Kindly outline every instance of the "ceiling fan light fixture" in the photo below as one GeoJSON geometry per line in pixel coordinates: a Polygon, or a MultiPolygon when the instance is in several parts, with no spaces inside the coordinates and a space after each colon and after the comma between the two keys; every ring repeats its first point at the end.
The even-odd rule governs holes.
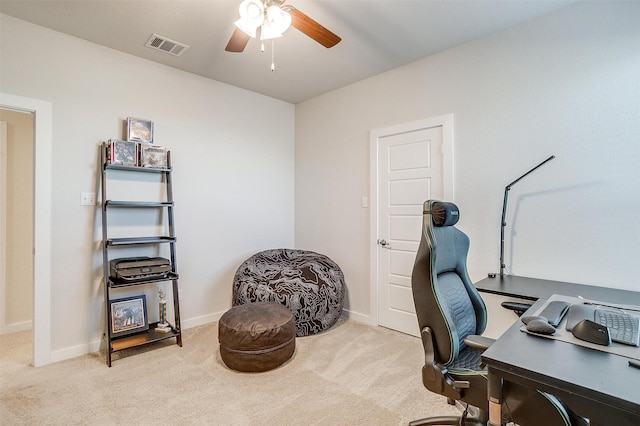
{"type": "Polygon", "coordinates": [[[264,14],[264,6],[262,2],[258,0],[244,0],[239,7],[239,11],[240,17],[247,20],[256,21],[257,26],[261,25],[264,14]]]}
{"type": "Polygon", "coordinates": [[[265,22],[261,28],[260,39],[262,40],[266,40],[278,38],[283,36],[283,34],[276,29],[273,25],[269,25],[266,20],[265,22]]]}
{"type": "Polygon", "coordinates": [[[255,39],[256,35],[257,26],[252,25],[251,23],[247,23],[243,18],[241,18],[235,22],[235,26],[249,36],[255,39]]]}
{"type": "Polygon", "coordinates": [[[272,5],[267,10],[266,17],[261,29],[261,40],[266,40],[281,37],[286,30],[291,26],[291,16],[285,11],[274,5],[272,5]]]}
{"type": "Polygon", "coordinates": [[[267,8],[266,17],[265,21],[277,31],[283,33],[290,27],[292,20],[291,15],[280,7],[276,5],[272,5],[267,8]]]}
{"type": "Polygon", "coordinates": [[[261,40],[271,39],[273,45],[273,39],[283,36],[284,32],[291,26],[301,32],[326,48],[332,47],[341,41],[341,38],[308,16],[292,6],[285,4],[286,0],[242,0],[239,9],[240,18],[235,23],[236,27],[225,48],[226,52],[243,52],[251,38],[256,38],[258,28],[261,28],[260,35],[261,40]]]}
{"type": "Polygon", "coordinates": [[[258,0],[245,0],[240,4],[239,9],[240,19],[235,22],[235,26],[244,32],[252,38],[256,38],[256,29],[262,25],[264,21],[264,6],[262,2],[258,0]]]}

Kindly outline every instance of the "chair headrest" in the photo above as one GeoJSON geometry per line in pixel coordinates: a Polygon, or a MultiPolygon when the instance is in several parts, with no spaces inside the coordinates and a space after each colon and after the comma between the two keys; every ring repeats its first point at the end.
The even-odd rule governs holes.
{"type": "Polygon", "coordinates": [[[431,210],[432,219],[434,226],[439,227],[443,227],[452,226],[456,224],[459,219],[459,211],[458,207],[454,203],[448,202],[435,201],[432,205],[431,210]]]}

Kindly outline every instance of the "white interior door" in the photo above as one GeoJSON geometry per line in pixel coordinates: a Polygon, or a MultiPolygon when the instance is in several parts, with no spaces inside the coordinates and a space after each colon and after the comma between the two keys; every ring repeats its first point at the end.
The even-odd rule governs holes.
{"type": "Polygon", "coordinates": [[[392,129],[386,133],[379,131],[375,139],[377,155],[376,204],[377,215],[375,234],[375,254],[377,290],[377,306],[378,324],[402,332],[419,336],[411,288],[411,275],[416,254],[421,236],[423,203],[430,198],[451,200],[445,188],[447,182],[444,137],[445,133],[450,133],[450,129],[445,129],[443,123],[419,122],[392,129]]]}

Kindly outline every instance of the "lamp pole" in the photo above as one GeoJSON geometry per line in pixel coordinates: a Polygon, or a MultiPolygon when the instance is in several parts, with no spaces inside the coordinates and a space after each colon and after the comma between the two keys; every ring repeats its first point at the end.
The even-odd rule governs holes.
{"type": "Polygon", "coordinates": [[[504,258],[504,234],[506,223],[506,212],[507,208],[508,196],[510,190],[512,186],[531,173],[548,162],[554,159],[556,157],[552,154],[551,156],[524,174],[506,186],[504,191],[504,195],[502,211],[501,226],[501,235],[500,258],[500,278],[504,278],[504,271],[505,267],[504,258]]]}

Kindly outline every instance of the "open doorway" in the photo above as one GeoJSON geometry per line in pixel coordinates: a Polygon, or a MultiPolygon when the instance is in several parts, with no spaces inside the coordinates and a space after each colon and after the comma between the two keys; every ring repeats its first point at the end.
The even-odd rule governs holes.
{"type": "Polygon", "coordinates": [[[0,108],[0,115],[0,216],[0,335],[22,332],[30,332],[32,328],[33,304],[33,229],[34,159],[34,113],[0,108]]]}
{"type": "Polygon", "coordinates": [[[50,102],[17,96],[4,93],[0,93],[0,108],[30,114],[33,118],[33,153],[32,157],[33,171],[33,201],[32,276],[33,285],[32,302],[32,364],[37,367],[51,362],[51,237],[52,204],[51,191],[52,161],[52,106],[50,102]]]}

